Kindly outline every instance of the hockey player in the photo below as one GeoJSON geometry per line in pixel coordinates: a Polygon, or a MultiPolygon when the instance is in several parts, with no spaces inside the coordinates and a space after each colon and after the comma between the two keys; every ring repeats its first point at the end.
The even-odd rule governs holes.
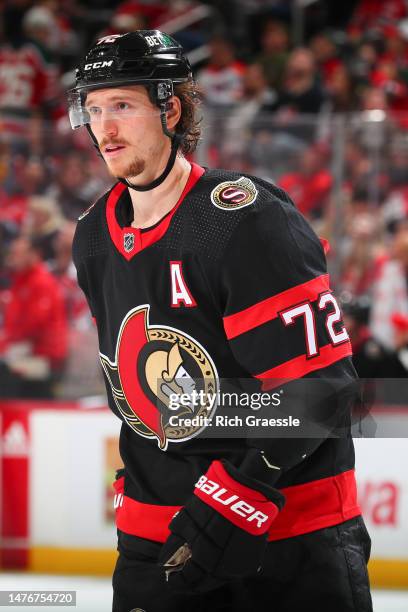
{"type": "Polygon", "coordinates": [[[355,378],[348,335],[342,323],[340,310],[330,288],[322,244],[283,191],[251,175],[200,168],[182,155],[195,149],[200,130],[195,118],[196,96],[190,66],[176,40],[159,31],[140,31],[102,38],[92,47],[78,69],[75,88],[68,94],[72,128],[84,126],[117,182],[79,218],[73,250],[79,283],[87,298],[98,329],[100,353],[110,407],[122,421],[120,450],[124,465],[115,482],[119,556],[113,578],[113,612],[262,611],[329,610],[333,612],[367,612],[372,609],[366,566],[371,544],[356,499],[353,443],[349,433],[349,391],[355,378]],[[243,439],[205,435],[217,407],[214,401],[222,379],[250,379],[258,387],[275,389],[284,380],[284,390],[299,382],[318,382],[326,391],[310,402],[292,392],[288,415],[297,407],[310,420],[329,423],[320,435],[286,439],[265,437],[243,439]],[[178,407],[171,404],[174,396],[189,400],[178,407]],[[346,435],[329,435],[339,425],[346,435]],[[201,400],[192,402],[194,392],[201,400]]]}

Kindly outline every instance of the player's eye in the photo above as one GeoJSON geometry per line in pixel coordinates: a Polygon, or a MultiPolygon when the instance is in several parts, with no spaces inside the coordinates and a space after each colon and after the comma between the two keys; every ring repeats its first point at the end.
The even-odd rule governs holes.
{"type": "Polygon", "coordinates": [[[116,110],[120,112],[127,111],[130,107],[130,105],[126,102],[118,102],[116,106],[116,110]]]}

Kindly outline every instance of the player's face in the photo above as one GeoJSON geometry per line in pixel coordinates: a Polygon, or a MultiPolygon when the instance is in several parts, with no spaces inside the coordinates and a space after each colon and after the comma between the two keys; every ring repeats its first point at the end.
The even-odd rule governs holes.
{"type": "Polygon", "coordinates": [[[33,250],[30,246],[29,242],[23,237],[22,237],[13,241],[6,256],[5,261],[6,267],[13,272],[17,273],[22,272],[30,268],[33,264],[35,257],[33,250]]]}
{"type": "Polygon", "coordinates": [[[144,86],[131,86],[129,87],[104,89],[95,91],[89,93],[86,100],[86,108],[90,116],[90,127],[97,140],[102,155],[110,171],[114,176],[130,178],[139,176],[148,169],[151,173],[154,169],[163,155],[163,149],[169,146],[169,140],[163,133],[161,125],[159,109],[150,100],[144,86]]]}

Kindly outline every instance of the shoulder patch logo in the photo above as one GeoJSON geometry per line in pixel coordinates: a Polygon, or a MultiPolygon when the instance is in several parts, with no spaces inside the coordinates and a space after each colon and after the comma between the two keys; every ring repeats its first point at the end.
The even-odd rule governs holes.
{"type": "Polygon", "coordinates": [[[213,189],[210,196],[213,204],[217,207],[224,210],[234,210],[242,208],[251,204],[254,202],[258,194],[258,192],[253,182],[248,177],[242,177],[235,181],[226,181],[219,184],[213,189]]]}

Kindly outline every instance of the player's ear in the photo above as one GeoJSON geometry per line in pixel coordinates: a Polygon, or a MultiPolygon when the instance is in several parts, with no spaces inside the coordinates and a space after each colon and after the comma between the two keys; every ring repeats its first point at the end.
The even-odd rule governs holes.
{"type": "Polygon", "coordinates": [[[171,129],[175,127],[179,121],[181,116],[181,101],[177,96],[173,96],[167,103],[167,113],[166,111],[168,129],[171,129]]]}

